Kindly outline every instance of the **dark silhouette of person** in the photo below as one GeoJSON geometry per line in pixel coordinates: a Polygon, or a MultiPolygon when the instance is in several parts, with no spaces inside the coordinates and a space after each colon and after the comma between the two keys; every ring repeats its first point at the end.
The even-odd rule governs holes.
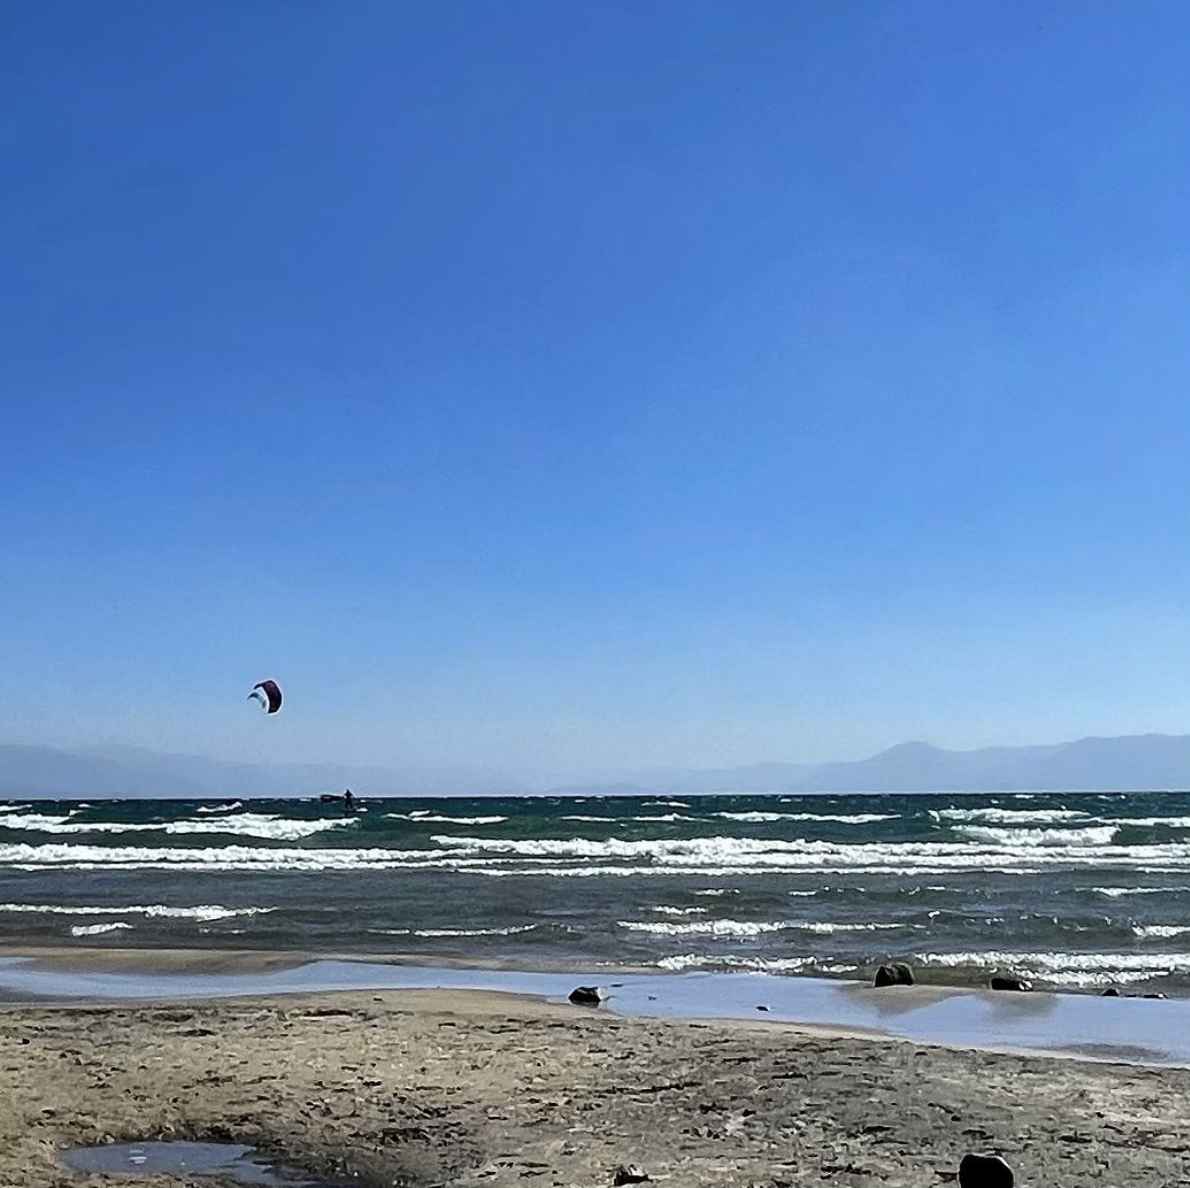
{"type": "Polygon", "coordinates": [[[346,811],[350,812],[355,810],[355,798],[350,789],[346,789],[344,796],[344,804],[346,811]]]}

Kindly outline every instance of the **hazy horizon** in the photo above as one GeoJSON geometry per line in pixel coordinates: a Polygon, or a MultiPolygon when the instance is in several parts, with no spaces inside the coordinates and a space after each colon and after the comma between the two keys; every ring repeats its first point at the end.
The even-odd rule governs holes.
{"type": "Polygon", "coordinates": [[[398,4],[201,6],[127,3],[9,6],[0,47],[4,142],[12,184],[0,190],[0,413],[0,737],[65,748],[108,741],[251,762],[513,767],[543,772],[708,768],[871,755],[911,738],[951,749],[1184,730],[1190,719],[1190,401],[1189,6],[905,4],[609,4],[590,7],[398,4]],[[284,686],[285,708],[270,720],[244,698],[266,676],[284,686]]]}
{"type": "Polygon", "coordinates": [[[737,787],[754,793],[807,792],[852,791],[923,791],[974,786],[985,791],[1008,787],[1021,791],[1104,788],[1184,788],[1190,781],[1190,735],[1148,734],[1118,737],[1089,737],[1021,747],[993,746],[971,750],[948,749],[910,739],[874,754],[837,756],[821,763],[769,758],[727,768],[675,766],[640,769],[531,769],[480,764],[428,767],[405,764],[372,765],[328,758],[311,764],[245,762],[216,756],[163,752],[121,743],[61,750],[0,742],[0,798],[74,794],[85,797],[136,796],[187,796],[180,788],[201,796],[268,796],[333,791],[348,783],[370,795],[529,795],[596,790],[683,794],[724,793],[737,787]]]}

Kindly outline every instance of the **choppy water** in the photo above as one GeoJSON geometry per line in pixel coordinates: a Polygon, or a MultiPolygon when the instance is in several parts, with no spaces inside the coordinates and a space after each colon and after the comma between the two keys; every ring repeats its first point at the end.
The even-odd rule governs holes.
{"type": "Polygon", "coordinates": [[[319,801],[280,800],[213,803],[174,801],[0,803],[0,943],[287,948],[340,952],[389,952],[507,964],[652,965],[665,969],[743,969],[853,976],[886,959],[908,960],[936,981],[981,982],[992,969],[1016,969],[1052,986],[1190,990],[1190,792],[1163,793],[619,798],[561,798],[368,800],[354,816],[319,801]]]}

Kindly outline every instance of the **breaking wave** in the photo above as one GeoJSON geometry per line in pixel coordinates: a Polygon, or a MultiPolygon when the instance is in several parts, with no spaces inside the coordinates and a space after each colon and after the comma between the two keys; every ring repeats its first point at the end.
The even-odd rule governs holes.
{"type": "Polygon", "coordinates": [[[0,828],[53,834],[93,834],[160,833],[172,835],[207,835],[236,834],[268,840],[287,841],[298,840],[331,830],[358,826],[358,820],[353,818],[318,820],[292,819],[257,813],[245,813],[199,820],[188,819],[166,822],[133,822],[81,821],[72,819],[73,814],[56,816],[37,813],[9,815],[0,820],[0,828]]]}
{"type": "Polygon", "coordinates": [[[398,819],[430,823],[447,823],[465,826],[486,825],[506,822],[509,818],[499,815],[464,817],[456,817],[433,814],[424,811],[404,814],[398,813],[385,814],[386,819],[398,819]]]}
{"type": "Polygon", "coordinates": [[[834,823],[860,825],[898,819],[899,814],[864,813],[856,814],[827,814],[803,812],[789,813],[758,811],[734,812],[724,811],[713,813],[714,817],[753,823],[770,823],[784,820],[802,822],[834,823]]]}
{"type": "Polygon", "coordinates": [[[230,908],[219,905],[200,905],[193,907],[179,907],[167,905],[89,906],[1,903],[0,912],[15,914],[55,914],[77,916],[98,916],[139,915],[148,918],[164,918],[191,919],[207,922],[240,916],[253,916],[270,913],[276,909],[269,907],[230,908]]]}
{"type": "Polygon", "coordinates": [[[99,923],[91,925],[75,925],[70,928],[71,936],[78,937],[97,935],[117,931],[130,929],[134,926],[127,923],[119,922],[99,923]]]}
{"type": "Polygon", "coordinates": [[[619,921],[618,926],[629,931],[677,936],[690,935],[745,937],[784,931],[803,931],[826,935],[845,932],[866,932],[900,930],[915,927],[907,923],[835,923],[819,921],[743,921],[727,919],[681,923],[619,921]]]}
{"type": "Polygon", "coordinates": [[[930,811],[930,816],[937,820],[964,823],[998,825],[1044,825],[1072,821],[1086,820],[1091,815],[1083,811],[1062,808],[1052,809],[1005,809],[994,807],[950,808],[930,811]]]}

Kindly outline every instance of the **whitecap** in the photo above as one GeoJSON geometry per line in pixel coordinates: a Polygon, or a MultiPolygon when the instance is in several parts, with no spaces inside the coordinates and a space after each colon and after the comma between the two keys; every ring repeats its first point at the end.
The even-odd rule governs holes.
{"type": "Polygon", "coordinates": [[[369,933],[398,936],[413,936],[423,938],[445,938],[518,935],[532,931],[539,926],[537,924],[495,928],[453,928],[419,929],[402,928],[388,929],[369,929],[369,933]]]}
{"type": "Polygon", "coordinates": [[[206,819],[184,819],[166,822],[115,822],[105,821],[85,822],[72,820],[68,817],[33,814],[5,817],[0,824],[3,828],[62,834],[87,834],[162,833],[176,835],[236,834],[270,840],[292,841],[330,830],[357,826],[358,822],[351,818],[316,820],[290,819],[268,814],[243,813],[235,816],[206,819]]]}
{"type": "Polygon", "coordinates": [[[489,816],[457,817],[431,814],[427,812],[403,814],[392,813],[384,815],[389,819],[399,819],[430,823],[445,823],[465,826],[486,825],[506,822],[509,818],[505,816],[493,815],[489,816]]]}
{"type": "Polygon", "coordinates": [[[666,935],[753,936],[782,931],[805,931],[825,935],[843,932],[861,932],[897,930],[912,926],[895,923],[857,923],[789,920],[785,921],[743,921],[727,919],[693,921],[684,923],[618,921],[618,925],[626,930],[666,935]]]}
{"type": "Polygon", "coordinates": [[[1062,808],[1050,809],[1005,809],[993,807],[951,808],[930,811],[929,815],[937,820],[974,824],[1035,825],[1057,824],[1061,822],[1087,820],[1091,815],[1082,811],[1062,808]]]}
{"type": "Polygon", "coordinates": [[[70,928],[71,935],[75,937],[104,934],[114,931],[132,929],[132,925],[121,922],[113,922],[109,923],[101,923],[90,925],[75,925],[70,928]]]}
{"type": "Polygon", "coordinates": [[[955,832],[974,841],[1006,846],[1061,846],[1065,847],[1090,846],[1104,847],[1110,844],[1117,830],[1115,826],[1107,825],[1060,829],[1034,829],[1030,828],[1008,829],[971,825],[955,827],[955,832]]]}
{"type": "Polygon", "coordinates": [[[165,905],[92,906],[0,903],[0,912],[16,914],[51,914],[93,916],[138,915],[149,917],[191,919],[207,922],[239,916],[251,916],[270,913],[276,909],[269,907],[232,908],[219,905],[199,905],[192,907],[180,907],[165,905]]]}
{"type": "Polygon", "coordinates": [[[922,965],[1010,970],[1062,986],[1093,986],[1112,982],[1125,983],[1146,980],[1160,975],[1190,972],[1190,953],[1158,954],[1107,952],[1077,953],[1049,951],[1043,952],[990,951],[919,954],[912,959],[922,965]]]}
{"type": "Polygon", "coordinates": [[[763,811],[735,812],[724,811],[711,814],[716,817],[737,820],[742,822],[769,823],[785,820],[803,822],[853,824],[860,825],[898,819],[900,814],[863,813],[855,814],[829,814],[802,812],[794,813],[786,813],[763,811]]]}

